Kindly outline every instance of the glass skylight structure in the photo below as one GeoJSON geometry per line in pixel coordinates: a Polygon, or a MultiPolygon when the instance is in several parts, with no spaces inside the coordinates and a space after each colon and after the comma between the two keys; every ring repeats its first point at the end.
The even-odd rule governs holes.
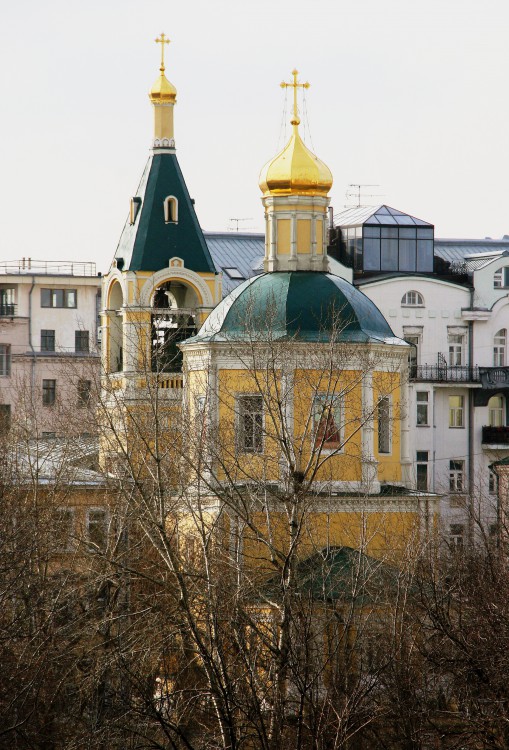
{"type": "Polygon", "coordinates": [[[336,226],[341,230],[341,243],[340,260],[346,265],[353,268],[357,272],[375,273],[385,272],[424,273],[433,272],[433,255],[434,225],[384,205],[376,207],[365,207],[349,209],[334,217],[336,226]]]}

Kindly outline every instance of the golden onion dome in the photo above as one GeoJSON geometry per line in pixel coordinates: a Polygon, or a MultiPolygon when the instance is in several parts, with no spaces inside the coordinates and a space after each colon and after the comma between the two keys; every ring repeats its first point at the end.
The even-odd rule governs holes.
{"type": "Polygon", "coordinates": [[[154,84],[149,93],[149,98],[153,103],[164,102],[170,102],[175,103],[176,99],[177,91],[175,87],[166,77],[164,73],[164,68],[163,68],[159,77],[154,84]]]}

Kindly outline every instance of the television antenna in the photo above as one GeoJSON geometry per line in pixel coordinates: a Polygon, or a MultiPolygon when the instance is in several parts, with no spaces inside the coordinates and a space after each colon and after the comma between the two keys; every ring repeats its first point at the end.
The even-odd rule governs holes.
{"type": "Polygon", "coordinates": [[[240,222],[253,221],[253,217],[244,218],[240,218],[234,217],[229,219],[230,222],[236,222],[236,226],[235,228],[231,227],[230,226],[229,231],[239,231],[239,224],[240,222]]]}
{"type": "Polygon", "coordinates": [[[383,194],[368,194],[364,193],[364,188],[379,187],[381,186],[378,184],[356,183],[350,183],[345,195],[346,199],[355,198],[357,202],[353,205],[351,204],[345,204],[344,208],[359,208],[368,205],[362,201],[367,198],[383,197],[383,194]]]}

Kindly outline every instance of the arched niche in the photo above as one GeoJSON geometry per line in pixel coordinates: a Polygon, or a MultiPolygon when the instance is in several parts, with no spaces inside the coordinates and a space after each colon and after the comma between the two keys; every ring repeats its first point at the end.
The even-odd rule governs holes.
{"type": "Polygon", "coordinates": [[[151,319],[152,323],[151,332],[151,366],[153,372],[180,372],[182,368],[182,354],[178,346],[180,342],[189,338],[197,333],[197,315],[201,300],[195,288],[180,278],[174,278],[163,281],[153,289],[151,301],[151,319]]]}
{"type": "Polygon", "coordinates": [[[107,346],[107,360],[109,372],[115,372],[122,371],[123,367],[123,326],[122,309],[124,301],[122,287],[118,280],[114,280],[110,285],[107,292],[107,320],[108,330],[106,338],[107,346]]]}

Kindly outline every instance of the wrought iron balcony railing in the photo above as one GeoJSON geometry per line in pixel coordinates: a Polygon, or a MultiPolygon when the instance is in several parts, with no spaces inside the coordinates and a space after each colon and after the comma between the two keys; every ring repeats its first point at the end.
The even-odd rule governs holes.
{"type": "Polygon", "coordinates": [[[479,369],[477,366],[449,366],[444,364],[430,365],[410,365],[410,380],[416,380],[438,382],[458,382],[462,383],[475,382],[480,382],[479,369]]]}
{"type": "Polygon", "coordinates": [[[482,445],[505,445],[509,446],[509,426],[499,426],[495,427],[491,426],[482,426],[482,445]]]}
{"type": "Polygon", "coordinates": [[[13,304],[0,304],[0,316],[1,316],[5,317],[16,316],[16,313],[17,305],[13,304]]]}

